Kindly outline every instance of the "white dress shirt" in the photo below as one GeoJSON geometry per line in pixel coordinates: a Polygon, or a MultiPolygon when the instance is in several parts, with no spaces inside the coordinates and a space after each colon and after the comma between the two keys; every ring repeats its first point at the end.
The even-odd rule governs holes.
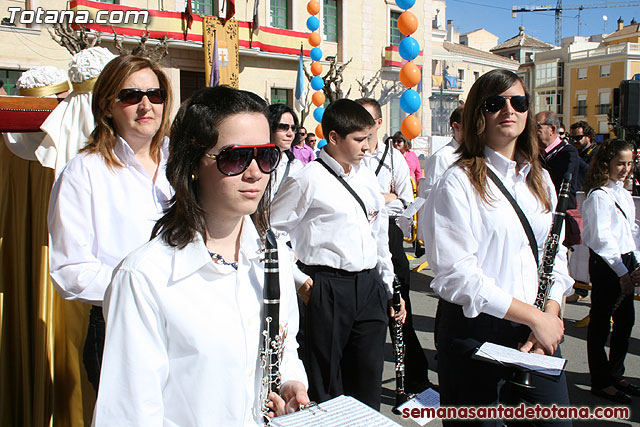
{"type": "MultiPolygon", "coordinates": [[[[378,173],[377,177],[382,193],[391,193],[393,181],[394,192],[399,198],[386,204],[386,209],[389,216],[398,216],[402,214],[408,205],[414,201],[413,190],[410,178],[410,171],[407,163],[404,157],[400,151],[391,146],[384,159],[383,165],[378,173]]],[[[363,162],[374,174],[379,165],[385,150],[385,144],[379,141],[375,152],[371,153],[366,153],[363,162]]]]}
{"type": "Polygon", "coordinates": [[[272,174],[271,183],[271,197],[273,201],[273,199],[280,188],[283,182],[287,177],[291,176],[304,167],[301,161],[295,158],[293,158],[289,163],[289,158],[285,152],[281,152],[281,158],[275,170],[272,174]],[[287,172],[287,164],[289,164],[289,169],[287,172]]]}
{"type": "Polygon", "coordinates": [[[326,266],[353,272],[376,268],[387,287],[388,297],[392,297],[393,269],[388,244],[388,217],[384,208],[384,200],[373,172],[361,165],[353,165],[348,175],[339,164],[326,151],[322,150],[319,156],[327,165],[347,182],[363,201],[368,212],[367,219],[360,205],[349,191],[322,165],[316,161],[311,162],[293,177],[287,178],[273,202],[271,213],[271,224],[276,230],[289,234],[295,254],[304,264],[326,266]]]}
{"type": "Polygon", "coordinates": [[[50,273],[55,287],[63,298],[101,305],[105,290],[111,280],[112,271],[127,254],[150,239],[153,226],[161,216],[173,192],[165,174],[168,151],[168,137],[163,143],[160,162],[154,182],[145,169],[135,158],[133,151],[123,138],[118,137],[114,151],[118,160],[125,166],[109,169],[101,155],[82,153],[71,160],[63,170],[53,186],[50,200],[48,216],[50,256],[50,273]]]}
{"type": "MultiPolygon", "coordinates": [[[[462,306],[465,317],[473,318],[482,312],[498,318],[504,317],[512,301],[512,297],[529,304],[534,304],[538,287],[537,267],[523,227],[514,209],[495,184],[487,177],[491,205],[485,204],[475,190],[465,172],[459,166],[452,166],[443,176],[429,196],[426,213],[422,220],[429,243],[426,247],[427,260],[436,275],[431,284],[432,289],[443,299],[462,306]]],[[[529,220],[538,245],[538,256],[541,263],[546,239],[551,227],[552,212],[544,212],[544,208],[527,187],[526,178],[530,170],[529,163],[520,162],[520,170],[516,173],[516,162],[507,159],[489,148],[485,148],[486,163],[502,181],[529,220]]],[[[561,304],[563,296],[570,291],[573,281],[568,275],[565,246],[560,245],[553,270],[555,282],[550,291],[549,298],[561,304]]],[[[553,209],[557,202],[553,184],[547,172],[542,170],[553,209]]]]}
{"type": "Polygon", "coordinates": [[[428,193],[441,177],[448,168],[458,159],[459,155],[455,153],[460,144],[453,137],[449,143],[442,147],[429,157],[427,159],[425,165],[425,179],[423,185],[423,193],[419,196],[426,198],[428,193]]]}
{"type": "MultiPolygon", "coordinates": [[[[105,296],[106,338],[99,390],[94,416],[94,426],[263,426],[260,410],[260,391],[262,372],[259,351],[262,341],[264,267],[262,245],[252,220],[247,216],[244,221],[237,271],[232,266],[214,263],[200,234],[183,249],[167,246],[160,236],[128,255],[117,269],[105,296]]],[[[279,256],[280,298],[280,327],[286,334],[284,350],[280,371],[283,384],[290,380],[297,380],[307,386],[306,374],[297,354],[298,309],[290,262],[288,256],[279,256]]],[[[288,254],[288,248],[279,240],[278,247],[280,254],[288,254]]]]}
{"type": "Polygon", "coordinates": [[[580,207],[583,220],[582,236],[584,243],[606,261],[613,271],[620,277],[629,272],[621,260],[621,255],[633,251],[637,260],[640,262],[640,228],[635,221],[635,206],[631,196],[620,181],[616,182],[610,180],[601,190],[592,190],[580,207]],[[616,201],[624,212],[625,217],[615,205],[616,201]]]}

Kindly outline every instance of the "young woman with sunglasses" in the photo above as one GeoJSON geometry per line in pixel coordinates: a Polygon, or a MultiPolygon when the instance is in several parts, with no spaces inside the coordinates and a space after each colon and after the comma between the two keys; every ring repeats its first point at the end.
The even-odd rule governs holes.
{"type": "Polygon", "coordinates": [[[614,402],[629,404],[632,396],[640,396],[640,388],[624,379],[624,363],[635,318],[633,296],[634,284],[638,286],[640,272],[637,268],[640,254],[640,229],[635,221],[636,215],[634,202],[629,192],[623,187],[633,168],[633,146],[622,139],[604,142],[595,155],[585,181],[585,191],[589,194],[581,206],[583,217],[582,237],[589,248],[589,272],[592,288],[590,319],[587,336],[587,351],[591,383],[591,393],[614,402]],[[610,349],[608,357],[604,347],[611,332],[610,349]]]}
{"type": "MultiPolygon", "coordinates": [[[[485,341],[533,352],[558,355],[564,328],[559,315],[561,300],[573,283],[567,272],[566,249],[562,247],[556,257],[554,271],[555,280],[544,312],[533,306],[538,288],[537,263],[522,224],[513,207],[489,176],[493,172],[520,206],[532,228],[540,258],[551,226],[552,212],[556,203],[555,191],[548,173],[542,169],[537,159],[536,123],[529,108],[529,97],[520,78],[508,70],[493,70],[480,77],[471,89],[463,113],[463,135],[458,161],[446,171],[429,195],[423,225],[427,239],[427,258],[435,276],[430,286],[440,297],[437,318],[437,345],[440,393],[442,406],[492,406],[500,402],[569,405],[564,373],[557,381],[532,374],[535,389],[530,390],[504,382],[512,377],[513,370],[471,358],[474,350],[485,341]]],[[[496,420],[476,420],[474,425],[496,425],[496,420]]],[[[444,420],[443,425],[456,425],[454,421],[444,420]]]]}
{"type": "Polygon", "coordinates": [[[297,139],[297,132],[299,128],[298,118],[293,110],[285,104],[273,104],[269,106],[269,121],[271,133],[270,141],[278,147],[282,153],[281,160],[274,174],[271,198],[273,198],[286,178],[296,172],[302,169],[304,166],[300,160],[296,159],[291,151],[291,146],[297,139]]]}
{"type": "MultiPolygon", "coordinates": [[[[270,131],[265,108],[252,94],[223,86],[199,90],[181,108],[172,126],[167,176],[175,191],[169,207],[154,228],[152,240],[127,256],[117,269],[105,296],[107,335],[101,382],[94,417],[95,425],[161,425],[200,426],[263,425],[260,403],[261,369],[259,354],[261,342],[264,271],[264,235],[268,226],[270,173],[274,171],[281,153],[269,140],[270,131]]],[[[280,395],[271,393],[271,416],[293,411],[308,402],[305,371],[297,355],[298,311],[290,257],[281,255],[279,259],[280,299],[280,327],[285,337],[282,361],[280,395]]],[[[288,253],[287,246],[278,241],[279,253],[288,253]]]]}
{"type": "Polygon", "coordinates": [[[87,144],[76,157],[69,162],[54,184],[49,205],[50,270],[54,285],[63,298],[81,301],[92,305],[89,328],[84,349],[84,363],[91,383],[98,388],[104,339],[103,298],[113,270],[125,255],[148,240],[155,221],[160,217],[172,194],[171,188],[165,176],[171,94],[168,80],[158,64],[146,58],[128,55],[117,57],[108,63],[96,81],[93,93],[92,110],[96,125],[87,144]]]}

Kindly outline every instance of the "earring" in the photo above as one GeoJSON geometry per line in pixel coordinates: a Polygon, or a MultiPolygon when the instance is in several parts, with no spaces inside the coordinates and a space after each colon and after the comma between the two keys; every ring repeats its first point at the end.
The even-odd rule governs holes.
{"type": "Polygon", "coordinates": [[[197,180],[197,175],[194,173],[192,173],[191,176],[191,180],[193,181],[197,180]]]}
{"type": "Polygon", "coordinates": [[[107,118],[111,119],[113,117],[112,114],[108,113],[106,115],[107,118]]]}

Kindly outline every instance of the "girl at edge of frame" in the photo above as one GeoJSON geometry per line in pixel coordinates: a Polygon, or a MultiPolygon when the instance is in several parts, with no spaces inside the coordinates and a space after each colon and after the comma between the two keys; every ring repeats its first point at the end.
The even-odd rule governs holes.
{"type": "Polygon", "coordinates": [[[393,136],[393,146],[399,150],[403,155],[410,169],[410,176],[413,180],[416,186],[423,175],[420,162],[416,153],[412,149],[412,142],[408,139],[398,130],[393,136]]]}
{"type": "MultiPolygon", "coordinates": [[[[529,96],[521,80],[515,73],[505,70],[493,70],[480,77],[471,89],[463,114],[463,140],[458,152],[461,158],[448,169],[429,195],[423,223],[427,239],[427,259],[435,275],[430,287],[440,296],[436,321],[439,384],[442,406],[489,406],[501,403],[516,405],[520,403],[565,406],[569,404],[565,373],[556,380],[532,374],[533,390],[511,384],[513,369],[471,358],[475,349],[486,341],[529,352],[560,356],[559,344],[564,334],[563,320],[559,317],[562,297],[570,291],[573,281],[568,275],[565,248],[561,246],[556,257],[553,273],[555,280],[544,312],[534,307],[538,286],[537,264],[522,225],[513,207],[489,177],[487,171],[491,169],[517,201],[531,225],[538,248],[538,258],[540,263],[557,199],[551,177],[539,165],[534,115],[528,108],[529,96]]],[[[536,420],[536,424],[572,425],[570,420],[536,420]]],[[[502,420],[474,420],[471,425],[501,425],[502,420]]],[[[443,420],[444,425],[457,425],[457,420],[443,420]]]]}
{"type": "Polygon", "coordinates": [[[587,336],[587,353],[593,394],[618,403],[632,403],[629,395],[640,396],[640,388],[624,379],[624,363],[635,318],[633,295],[634,285],[638,286],[640,278],[638,266],[640,243],[640,228],[635,221],[635,207],[631,194],[623,187],[633,167],[633,146],[622,140],[610,140],[600,146],[589,169],[585,182],[587,197],[580,208],[583,219],[583,241],[589,249],[589,272],[592,289],[590,319],[587,336]],[[622,291],[626,296],[614,312],[614,306],[622,291]],[[611,331],[609,358],[605,351],[605,344],[611,331]],[[613,328],[609,323],[613,316],[613,328]]]}
{"type": "Polygon", "coordinates": [[[291,148],[297,139],[297,132],[299,128],[299,123],[298,118],[293,109],[285,104],[277,103],[269,105],[268,110],[268,116],[271,134],[270,135],[270,141],[278,147],[282,153],[280,162],[273,176],[272,191],[271,198],[273,199],[285,179],[303,168],[302,162],[294,157],[291,148]]]}
{"type": "MultiPolygon", "coordinates": [[[[259,352],[261,343],[264,272],[262,237],[268,227],[270,174],[276,167],[281,153],[270,143],[266,107],[254,94],[224,86],[199,90],[181,108],[172,126],[167,178],[176,191],[167,211],[154,227],[152,240],[127,256],[116,270],[105,296],[107,331],[101,382],[94,418],[94,425],[264,425],[260,409],[261,367],[259,352]]],[[[284,351],[280,370],[282,377],[280,395],[270,393],[270,416],[292,412],[308,402],[306,373],[297,355],[296,335],[298,327],[297,301],[289,256],[280,256],[280,329],[285,333],[284,351]]],[[[279,253],[289,254],[286,245],[278,241],[279,253]]]]}
{"type": "Polygon", "coordinates": [[[148,240],[155,222],[161,215],[173,193],[165,174],[170,121],[171,97],[170,83],[158,64],[147,58],[124,54],[110,61],[99,76],[93,90],[92,111],[96,125],[87,144],[65,167],[57,178],[52,190],[48,214],[50,272],[53,284],[60,295],[67,300],[78,300],[92,305],[87,336],[83,352],[83,361],[90,382],[97,392],[104,344],[105,325],[102,310],[104,293],[111,280],[113,270],[128,253],[148,240]]]}

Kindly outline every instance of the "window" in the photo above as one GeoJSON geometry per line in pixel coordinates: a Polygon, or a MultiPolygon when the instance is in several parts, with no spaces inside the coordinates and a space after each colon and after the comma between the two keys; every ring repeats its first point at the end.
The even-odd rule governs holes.
{"type": "Polygon", "coordinates": [[[585,94],[578,94],[577,97],[577,104],[575,108],[576,112],[575,113],[576,116],[585,116],[587,113],[587,99],[586,101],[587,95],[585,94]]]}
{"type": "Polygon", "coordinates": [[[270,22],[272,27],[285,29],[288,28],[288,0],[270,0],[270,22]]]}
{"type": "Polygon", "coordinates": [[[578,80],[582,80],[587,79],[587,68],[581,68],[577,70],[577,78],[578,80]]]}
{"type": "Polygon", "coordinates": [[[605,64],[607,65],[601,65],[600,68],[600,76],[603,77],[609,77],[610,75],[610,71],[611,67],[610,64],[605,64]]]}
{"type": "Polygon", "coordinates": [[[271,88],[271,94],[270,99],[272,104],[280,103],[290,105],[292,104],[292,90],[288,89],[280,88],[271,88]]]}
{"type": "Polygon", "coordinates": [[[478,80],[480,76],[480,73],[478,71],[474,71],[473,73],[474,77],[474,82],[478,80]]]}
{"type": "Polygon", "coordinates": [[[194,71],[180,70],[180,101],[182,102],[189,98],[197,91],[205,87],[205,73],[200,71],[194,71]]]}
{"type": "Polygon", "coordinates": [[[545,111],[551,111],[557,114],[562,114],[562,104],[563,90],[547,90],[545,91],[541,91],[536,93],[537,98],[536,101],[536,112],[545,111]]]}
{"type": "Polygon", "coordinates": [[[398,46],[404,35],[399,31],[398,26],[398,20],[401,12],[390,11],[390,46],[398,46]]]}
{"type": "Polygon", "coordinates": [[[460,81],[464,81],[465,79],[465,70],[463,69],[458,69],[458,80],[460,81]]]}
{"type": "Polygon", "coordinates": [[[609,132],[609,126],[607,121],[599,121],[598,124],[598,133],[601,134],[608,134],[609,132]]]}
{"type": "Polygon", "coordinates": [[[611,105],[610,102],[610,92],[603,92],[599,93],[599,103],[596,108],[597,108],[597,114],[601,114],[604,115],[609,113],[611,105]]]}
{"type": "Polygon", "coordinates": [[[406,113],[403,112],[400,106],[400,97],[392,98],[389,104],[390,106],[390,136],[401,129],[402,120],[406,117],[406,113]]]}
{"type": "Polygon", "coordinates": [[[536,65],[535,72],[535,87],[538,88],[562,86],[564,81],[562,77],[564,65],[565,64],[557,62],[550,62],[547,63],[536,65]]]}
{"type": "Polygon", "coordinates": [[[214,7],[213,0],[192,0],[192,6],[193,12],[202,15],[209,16],[213,16],[214,7]]]}
{"type": "MultiPolygon", "coordinates": [[[[95,1],[105,3],[118,4],[117,1],[118,0],[93,0],[95,1]]],[[[194,10],[195,13],[195,6],[193,6],[194,10]]],[[[196,1],[198,0],[194,0],[194,4],[196,1]]]]}
{"type": "Polygon", "coordinates": [[[333,42],[338,42],[338,0],[324,0],[323,19],[323,29],[326,41],[333,42]]]}
{"type": "Polygon", "coordinates": [[[7,93],[7,95],[18,95],[18,92],[15,86],[15,83],[22,73],[22,71],[4,69],[0,69],[0,78],[4,83],[3,88],[7,93]]]}

